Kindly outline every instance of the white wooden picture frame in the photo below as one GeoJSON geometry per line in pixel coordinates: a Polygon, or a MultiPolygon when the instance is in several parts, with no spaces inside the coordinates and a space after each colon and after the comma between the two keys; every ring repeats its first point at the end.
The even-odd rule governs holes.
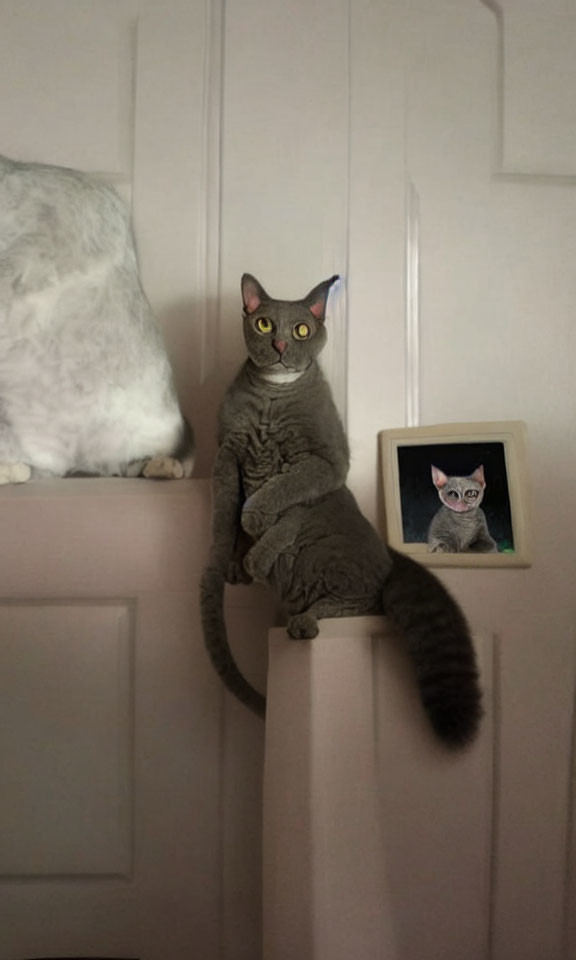
{"type": "Polygon", "coordinates": [[[386,539],[391,546],[431,566],[479,566],[492,567],[527,566],[531,564],[531,532],[529,513],[525,424],[520,421],[452,423],[421,427],[385,430],[379,434],[386,521],[386,539]],[[454,553],[431,552],[427,542],[428,529],[433,516],[442,505],[432,481],[432,464],[451,476],[470,476],[477,467],[483,465],[486,486],[481,508],[484,512],[490,533],[498,546],[498,551],[490,553],[470,551],[454,553]]]}

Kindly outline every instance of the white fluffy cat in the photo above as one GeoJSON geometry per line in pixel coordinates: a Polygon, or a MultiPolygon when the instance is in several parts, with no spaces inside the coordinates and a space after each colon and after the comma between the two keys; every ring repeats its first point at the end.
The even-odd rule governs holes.
{"type": "Polygon", "coordinates": [[[0,156],[0,483],[21,482],[29,478],[79,474],[172,477],[190,476],[192,469],[192,434],[179,409],[170,366],[159,327],[140,284],[133,239],[125,206],[113,189],[77,171],[52,166],[15,162],[0,156]]]}

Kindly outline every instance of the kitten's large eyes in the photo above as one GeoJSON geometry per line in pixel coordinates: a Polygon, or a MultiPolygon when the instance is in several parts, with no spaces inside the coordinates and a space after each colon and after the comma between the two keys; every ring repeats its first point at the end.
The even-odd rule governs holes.
{"type": "Polygon", "coordinates": [[[293,335],[295,339],[299,340],[303,340],[307,339],[310,335],[311,331],[309,325],[305,323],[301,323],[296,325],[293,329],[293,335]]]}
{"type": "Polygon", "coordinates": [[[259,332],[263,334],[267,334],[271,332],[273,328],[272,322],[268,318],[262,317],[257,319],[256,324],[256,328],[259,332]]]}
{"type": "Polygon", "coordinates": [[[478,496],[478,491],[473,489],[471,489],[465,491],[465,496],[470,499],[476,499],[478,496]]]}
{"type": "Polygon", "coordinates": [[[460,494],[456,491],[450,491],[447,493],[447,497],[451,499],[456,500],[460,499],[460,494]]]}

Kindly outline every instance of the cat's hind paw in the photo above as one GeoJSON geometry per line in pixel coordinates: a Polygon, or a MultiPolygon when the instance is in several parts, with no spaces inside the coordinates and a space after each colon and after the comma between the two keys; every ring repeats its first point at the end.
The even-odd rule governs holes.
{"type": "Polygon", "coordinates": [[[0,485],[4,485],[14,483],[25,483],[31,478],[31,469],[27,464],[20,462],[0,462],[0,485]]]}
{"type": "Polygon", "coordinates": [[[316,617],[309,613],[303,613],[292,616],[289,620],[287,626],[287,631],[289,636],[294,639],[311,639],[317,636],[319,629],[316,617]]]}
{"type": "Polygon", "coordinates": [[[142,476],[151,479],[183,479],[185,471],[182,463],[178,460],[169,456],[156,456],[147,461],[142,470],[142,476]]]}

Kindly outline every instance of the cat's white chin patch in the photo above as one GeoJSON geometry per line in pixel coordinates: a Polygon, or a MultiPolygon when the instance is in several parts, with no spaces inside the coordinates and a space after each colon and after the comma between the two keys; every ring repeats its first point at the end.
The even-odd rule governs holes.
{"type": "Polygon", "coordinates": [[[280,363],[274,366],[260,370],[259,374],[262,379],[268,382],[277,384],[290,383],[295,381],[301,377],[305,371],[288,370],[280,363]]]}

